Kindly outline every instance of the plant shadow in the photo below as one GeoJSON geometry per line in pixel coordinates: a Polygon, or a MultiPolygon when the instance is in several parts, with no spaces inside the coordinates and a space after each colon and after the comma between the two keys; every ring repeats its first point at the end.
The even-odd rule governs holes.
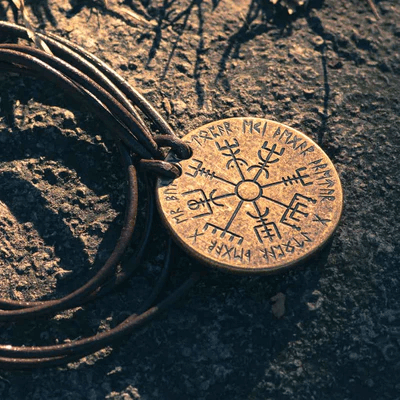
{"type": "MultiPolygon", "coordinates": [[[[140,0],[141,7],[139,11],[144,8],[147,14],[157,21],[157,26],[154,27],[154,38],[148,56],[147,65],[148,67],[160,48],[166,28],[172,28],[176,35],[174,39],[162,72],[162,79],[166,78],[176,51],[180,44],[184,32],[189,29],[189,22],[192,17],[197,18],[197,26],[195,32],[198,37],[193,73],[198,101],[198,106],[202,107],[205,101],[204,84],[202,78],[202,72],[204,65],[204,56],[208,50],[205,46],[205,37],[204,32],[206,13],[209,3],[203,0],[190,0],[187,5],[183,6],[176,0],[164,0],[161,6],[156,7],[151,0],[140,0]]],[[[242,25],[226,39],[225,50],[221,53],[215,80],[216,85],[221,84],[226,90],[230,89],[229,77],[227,73],[227,64],[229,60],[238,56],[241,48],[245,43],[249,42],[273,29],[278,31],[277,37],[286,37],[292,34],[292,23],[295,19],[305,17],[311,8],[321,8],[323,0],[311,1],[307,10],[301,9],[293,15],[288,15],[286,9],[263,0],[251,0],[246,15],[242,16],[242,25]]],[[[218,12],[219,0],[212,0],[212,12],[218,12]]],[[[124,2],[135,9],[133,0],[124,2]]]]}
{"type": "Polygon", "coordinates": [[[31,9],[32,13],[36,18],[40,27],[43,29],[48,21],[53,27],[57,27],[57,21],[50,8],[48,0],[25,0],[25,4],[31,9]]]}
{"type": "MultiPolygon", "coordinates": [[[[25,0],[25,5],[28,9],[35,17],[38,23],[40,28],[44,28],[48,21],[53,27],[57,27],[57,21],[52,12],[49,4],[48,0],[25,0]]],[[[18,22],[20,12],[13,2],[9,0],[9,4],[5,7],[4,5],[0,3],[0,20],[7,20],[7,11],[11,8],[12,10],[14,22],[18,22]]]]}

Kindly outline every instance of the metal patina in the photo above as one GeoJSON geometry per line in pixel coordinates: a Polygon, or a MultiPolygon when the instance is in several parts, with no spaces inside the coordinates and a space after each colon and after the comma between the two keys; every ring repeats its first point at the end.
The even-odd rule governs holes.
{"type": "Polygon", "coordinates": [[[343,196],[339,177],[331,161],[321,148],[303,133],[277,122],[256,118],[230,118],[205,125],[187,134],[183,140],[191,146],[193,153],[188,160],[179,160],[171,152],[166,160],[178,164],[182,171],[181,177],[172,180],[160,177],[157,184],[158,206],[163,219],[178,243],[193,256],[204,263],[236,272],[273,272],[296,264],[319,250],[328,240],[336,229],[342,212],[343,196]]]}

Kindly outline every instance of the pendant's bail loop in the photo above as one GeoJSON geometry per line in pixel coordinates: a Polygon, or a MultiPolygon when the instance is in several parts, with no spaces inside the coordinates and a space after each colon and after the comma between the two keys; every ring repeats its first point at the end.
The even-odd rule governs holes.
{"type": "Polygon", "coordinates": [[[159,147],[170,147],[172,151],[176,154],[178,158],[183,159],[189,159],[192,155],[192,150],[190,146],[185,142],[176,136],[168,135],[154,135],[153,139],[159,147]]]}
{"type": "MultiPolygon", "coordinates": [[[[140,159],[140,168],[148,172],[152,172],[167,178],[171,178],[174,179],[179,177],[182,172],[178,164],[166,161],[160,160],[156,160],[140,159]]],[[[156,143],[160,147],[169,147],[175,153],[178,158],[183,160],[192,157],[192,150],[190,146],[185,142],[176,136],[168,135],[155,135],[153,138],[156,143]]]]}

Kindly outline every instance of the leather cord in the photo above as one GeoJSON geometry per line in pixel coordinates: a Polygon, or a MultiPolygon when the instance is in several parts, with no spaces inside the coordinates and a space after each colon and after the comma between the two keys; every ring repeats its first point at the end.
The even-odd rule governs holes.
{"type": "MultiPolygon", "coordinates": [[[[147,177],[144,178],[147,192],[146,222],[135,254],[117,270],[118,266],[130,243],[135,230],[138,207],[138,180],[136,167],[131,158],[138,159],[142,169],[165,174],[173,178],[179,175],[180,171],[175,165],[163,161],[163,152],[161,147],[169,147],[181,158],[188,158],[191,154],[190,148],[176,137],[168,124],[146,99],[103,62],[75,44],[54,35],[37,34],[52,50],[54,56],[31,47],[6,43],[0,44],[0,70],[33,75],[51,82],[78,101],[84,103],[106,126],[110,135],[115,141],[120,154],[121,163],[126,175],[127,185],[127,196],[124,223],[117,243],[109,258],[94,276],[73,292],[61,298],[53,300],[29,302],[0,299],[0,321],[12,321],[35,318],[44,315],[51,315],[60,311],[79,306],[93,300],[107,293],[128,279],[139,265],[150,236],[154,209],[152,186],[147,177]],[[148,127],[148,122],[154,125],[161,134],[153,135],[148,127]]],[[[90,337],[56,345],[40,346],[26,346],[0,345],[0,368],[30,368],[63,364],[80,358],[112,344],[149,322],[183,296],[199,278],[199,273],[193,273],[188,280],[158,304],[154,305],[164,288],[169,271],[171,242],[169,245],[163,269],[152,291],[139,310],[114,328],[90,337]]],[[[26,28],[6,22],[0,22],[0,32],[15,38],[28,39],[26,28]]]]}

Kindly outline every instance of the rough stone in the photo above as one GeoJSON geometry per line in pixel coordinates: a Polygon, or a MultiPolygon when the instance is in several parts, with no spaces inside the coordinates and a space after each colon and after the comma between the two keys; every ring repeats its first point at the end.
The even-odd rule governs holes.
{"type": "MultiPolygon", "coordinates": [[[[186,0],[121,1],[108,0],[110,10],[100,1],[45,0],[25,3],[33,23],[48,31],[70,38],[113,66],[160,110],[180,136],[205,123],[228,116],[264,116],[292,126],[313,138],[331,157],[341,177],[345,195],[343,219],[331,243],[318,257],[282,275],[263,277],[233,276],[209,270],[195,288],[161,317],[117,345],[60,368],[31,371],[0,371],[0,399],[205,399],[245,399],[392,400],[399,397],[400,355],[400,239],[399,196],[400,80],[399,35],[400,3],[396,0],[375,1],[381,19],[375,18],[366,1],[309,1],[309,9],[289,16],[263,0],[226,1],[186,0]],[[285,296],[285,318],[274,318],[270,299],[279,292],[285,296]],[[152,24],[138,24],[127,19],[118,8],[130,6],[152,24]],[[161,101],[170,99],[170,107],[161,101]]],[[[37,300],[65,295],[90,278],[114,248],[124,211],[124,178],[115,149],[106,139],[107,133],[95,117],[44,80],[0,73],[0,295],[6,299],[37,300]]],[[[36,345],[85,337],[112,326],[135,310],[154,284],[154,276],[162,264],[168,233],[159,225],[152,233],[152,246],[142,267],[126,286],[95,303],[51,318],[1,326],[1,343],[36,345]]],[[[176,248],[168,289],[177,286],[194,266],[192,261],[176,248]]],[[[0,1],[0,18],[12,20],[12,13],[5,0],[0,1]]]]}

